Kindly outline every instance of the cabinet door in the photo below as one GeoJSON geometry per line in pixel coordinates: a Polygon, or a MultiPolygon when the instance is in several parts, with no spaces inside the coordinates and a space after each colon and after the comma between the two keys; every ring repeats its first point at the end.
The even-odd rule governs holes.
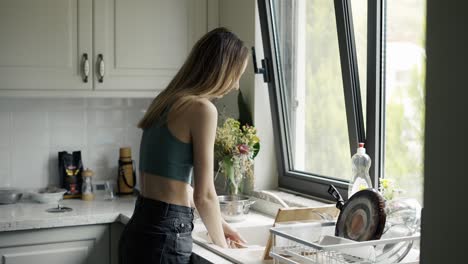
{"type": "Polygon", "coordinates": [[[92,76],[88,77],[88,83],[84,82],[83,69],[85,65],[84,54],[87,54],[90,62],[92,58],[92,0],[1,0],[0,8],[0,90],[55,90],[92,89],[92,76]]]}
{"type": "Polygon", "coordinates": [[[68,242],[51,245],[52,244],[27,246],[20,246],[10,249],[9,251],[2,254],[3,260],[2,264],[23,264],[28,263],[43,264],[63,264],[61,263],[79,264],[86,263],[93,241],[87,240],[89,241],[82,241],[68,242]]]}
{"type": "Polygon", "coordinates": [[[94,45],[96,70],[95,89],[99,90],[163,90],[184,61],[194,43],[207,31],[207,0],[135,0],[131,1],[123,0],[95,0],[94,21],[94,45]],[[102,54],[104,69],[104,77],[101,79],[98,73],[101,59],[102,54]]]}
{"type": "Polygon", "coordinates": [[[29,231],[17,231],[0,233],[0,263],[5,264],[23,264],[27,263],[42,264],[81,264],[85,263],[92,264],[101,264],[110,262],[109,227],[105,225],[92,225],[93,226],[57,228],[29,231]]]}

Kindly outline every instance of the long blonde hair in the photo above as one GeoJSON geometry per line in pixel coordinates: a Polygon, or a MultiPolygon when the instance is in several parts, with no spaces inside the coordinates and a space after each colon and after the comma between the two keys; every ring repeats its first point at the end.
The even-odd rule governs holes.
{"type": "Polygon", "coordinates": [[[243,42],[233,33],[225,28],[217,28],[205,34],[195,45],[183,65],[165,89],[153,100],[146,113],[137,126],[143,129],[151,126],[155,120],[157,120],[168,106],[172,106],[176,109],[182,109],[192,98],[205,98],[212,99],[226,94],[231,90],[234,83],[239,79],[243,67],[248,57],[249,51],[243,42]]]}

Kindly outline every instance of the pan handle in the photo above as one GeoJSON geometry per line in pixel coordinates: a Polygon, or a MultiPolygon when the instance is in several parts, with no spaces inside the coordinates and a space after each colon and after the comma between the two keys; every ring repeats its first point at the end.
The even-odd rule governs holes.
{"type": "Polygon", "coordinates": [[[336,201],[337,201],[336,206],[340,211],[344,205],[344,201],[341,195],[334,185],[331,184],[329,187],[328,192],[330,194],[334,197],[336,201]]]}

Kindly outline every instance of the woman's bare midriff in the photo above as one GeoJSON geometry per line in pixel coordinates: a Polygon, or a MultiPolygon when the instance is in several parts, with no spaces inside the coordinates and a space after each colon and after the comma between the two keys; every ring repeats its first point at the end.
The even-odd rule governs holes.
{"type": "Polygon", "coordinates": [[[190,191],[190,185],[184,182],[167,178],[157,175],[147,173],[143,172],[140,172],[140,188],[141,193],[144,197],[152,199],[161,201],[172,204],[185,206],[190,207],[190,199],[189,195],[190,191]]]}

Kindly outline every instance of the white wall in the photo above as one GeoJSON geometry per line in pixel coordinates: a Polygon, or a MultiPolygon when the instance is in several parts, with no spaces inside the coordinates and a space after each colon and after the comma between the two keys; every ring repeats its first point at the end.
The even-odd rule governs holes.
{"type": "MultiPolygon", "coordinates": [[[[272,189],[278,187],[278,175],[275,154],[275,148],[273,138],[272,123],[267,85],[263,81],[262,75],[254,75],[252,61],[250,57],[249,64],[243,77],[240,84],[241,89],[248,102],[253,113],[254,125],[256,126],[261,142],[261,150],[255,160],[255,178],[254,189],[272,189]]],[[[260,27],[258,19],[258,12],[256,8],[256,1],[250,0],[219,0],[219,25],[229,28],[245,41],[249,48],[255,45],[258,63],[263,57],[263,51],[260,27]]],[[[220,100],[217,104],[220,111],[225,104],[228,114],[238,117],[237,102],[237,94],[233,93],[220,100]]]]}
{"type": "MultiPolygon", "coordinates": [[[[274,138],[268,86],[264,83],[262,75],[255,75],[255,112],[254,119],[259,129],[259,136],[263,139],[262,150],[262,155],[258,157],[258,164],[261,166],[256,166],[255,172],[258,176],[256,179],[256,184],[259,188],[257,189],[274,189],[278,187],[278,170],[276,156],[276,151],[280,151],[275,145],[274,138]]],[[[257,64],[261,67],[260,60],[264,58],[263,47],[257,5],[255,5],[255,47],[257,60],[257,64]]]]}
{"type": "Polygon", "coordinates": [[[0,98],[0,187],[13,187],[34,188],[45,187],[51,184],[59,184],[57,155],[59,151],[68,151],[81,150],[84,166],[93,169],[96,174],[95,180],[116,179],[118,156],[120,146],[128,146],[132,148],[133,159],[138,162],[138,154],[141,131],[136,128],[136,124],[151,101],[147,99],[90,99],[78,98],[74,99],[14,98],[0,98]]]}

